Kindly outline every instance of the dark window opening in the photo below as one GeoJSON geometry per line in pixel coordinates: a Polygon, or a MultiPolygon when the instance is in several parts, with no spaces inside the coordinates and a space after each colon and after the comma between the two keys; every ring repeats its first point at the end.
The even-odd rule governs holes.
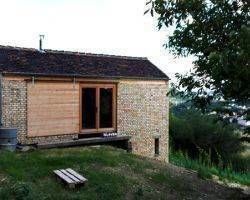
{"type": "Polygon", "coordinates": [[[82,91],[82,114],[83,112],[82,119],[82,128],[89,129],[96,128],[96,88],[83,88],[82,91]]]}
{"type": "Polygon", "coordinates": [[[159,155],[159,138],[155,138],[155,155],[159,155]]]}
{"type": "Polygon", "coordinates": [[[106,88],[108,89],[102,88],[100,88],[100,128],[108,128],[112,127],[112,118],[113,118],[112,114],[113,110],[112,106],[113,102],[113,97],[112,88],[106,88]]]}

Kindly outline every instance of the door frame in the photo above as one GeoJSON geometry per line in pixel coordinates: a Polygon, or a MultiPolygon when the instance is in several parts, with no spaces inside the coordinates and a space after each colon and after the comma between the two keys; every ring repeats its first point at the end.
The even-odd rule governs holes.
{"type": "Polygon", "coordinates": [[[113,83],[80,83],[79,92],[80,99],[79,104],[80,102],[79,111],[79,121],[80,119],[79,128],[79,132],[83,134],[85,133],[87,134],[92,133],[96,133],[109,132],[116,131],[117,129],[116,124],[117,126],[117,84],[113,83]],[[83,129],[82,126],[82,115],[83,117],[82,108],[82,89],[84,88],[96,88],[96,128],[94,129],[83,129]],[[113,89],[112,98],[112,127],[108,128],[100,128],[100,88],[111,88],[113,89]]]}

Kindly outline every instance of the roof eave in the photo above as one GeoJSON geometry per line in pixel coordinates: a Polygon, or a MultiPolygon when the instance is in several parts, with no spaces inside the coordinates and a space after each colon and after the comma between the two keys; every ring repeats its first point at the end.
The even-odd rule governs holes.
{"type": "Polygon", "coordinates": [[[4,75],[24,76],[32,76],[49,77],[60,77],[77,78],[88,78],[108,79],[118,80],[121,79],[128,79],[145,80],[158,80],[169,81],[170,79],[168,76],[164,77],[144,77],[120,76],[93,76],[77,74],[53,74],[39,73],[35,73],[17,72],[0,72],[4,75]]]}

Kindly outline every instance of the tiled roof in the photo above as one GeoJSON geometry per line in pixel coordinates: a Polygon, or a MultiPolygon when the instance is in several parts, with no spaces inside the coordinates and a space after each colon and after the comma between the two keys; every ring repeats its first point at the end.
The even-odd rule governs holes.
{"type": "Polygon", "coordinates": [[[33,49],[5,46],[0,46],[0,73],[7,74],[35,75],[52,76],[72,76],[77,77],[100,78],[125,78],[148,79],[157,79],[168,80],[169,78],[146,58],[118,56],[98,54],[94,54],[77,52],[58,51],[52,50],[45,50],[41,51],[33,49]]]}

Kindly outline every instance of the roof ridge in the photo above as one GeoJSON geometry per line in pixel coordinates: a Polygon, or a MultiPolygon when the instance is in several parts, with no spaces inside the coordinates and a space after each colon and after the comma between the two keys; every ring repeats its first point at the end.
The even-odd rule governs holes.
{"type": "Polygon", "coordinates": [[[85,52],[75,51],[56,50],[48,49],[44,49],[45,53],[47,52],[54,53],[59,53],[73,55],[82,55],[87,56],[104,57],[117,58],[126,59],[143,60],[147,60],[147,57],[141,57],[125,56],[119,55],[105,54],[101,54],[85,52]]]}
{"type": "Polygon", "coordinates": [[[56,50],[50,49],[43,49],[43,51],[42,52],[37,49],[33,48],[19,47],[15,46],[11,46],[7,45],[8,46],[0,45],[0,48],[5,49],[23,50],[27,51],[31,51],[44,53],[48,52],[49,53],[68,54],[69,55],[76,55],[91,56],[100,57],[117,58],[123,59],[140,60],[148,60],[148,58],[147,57],[143,57],[125,56],[119,55],[105,54],[101,54],[85,52],[75,51],[56,50]]]}

